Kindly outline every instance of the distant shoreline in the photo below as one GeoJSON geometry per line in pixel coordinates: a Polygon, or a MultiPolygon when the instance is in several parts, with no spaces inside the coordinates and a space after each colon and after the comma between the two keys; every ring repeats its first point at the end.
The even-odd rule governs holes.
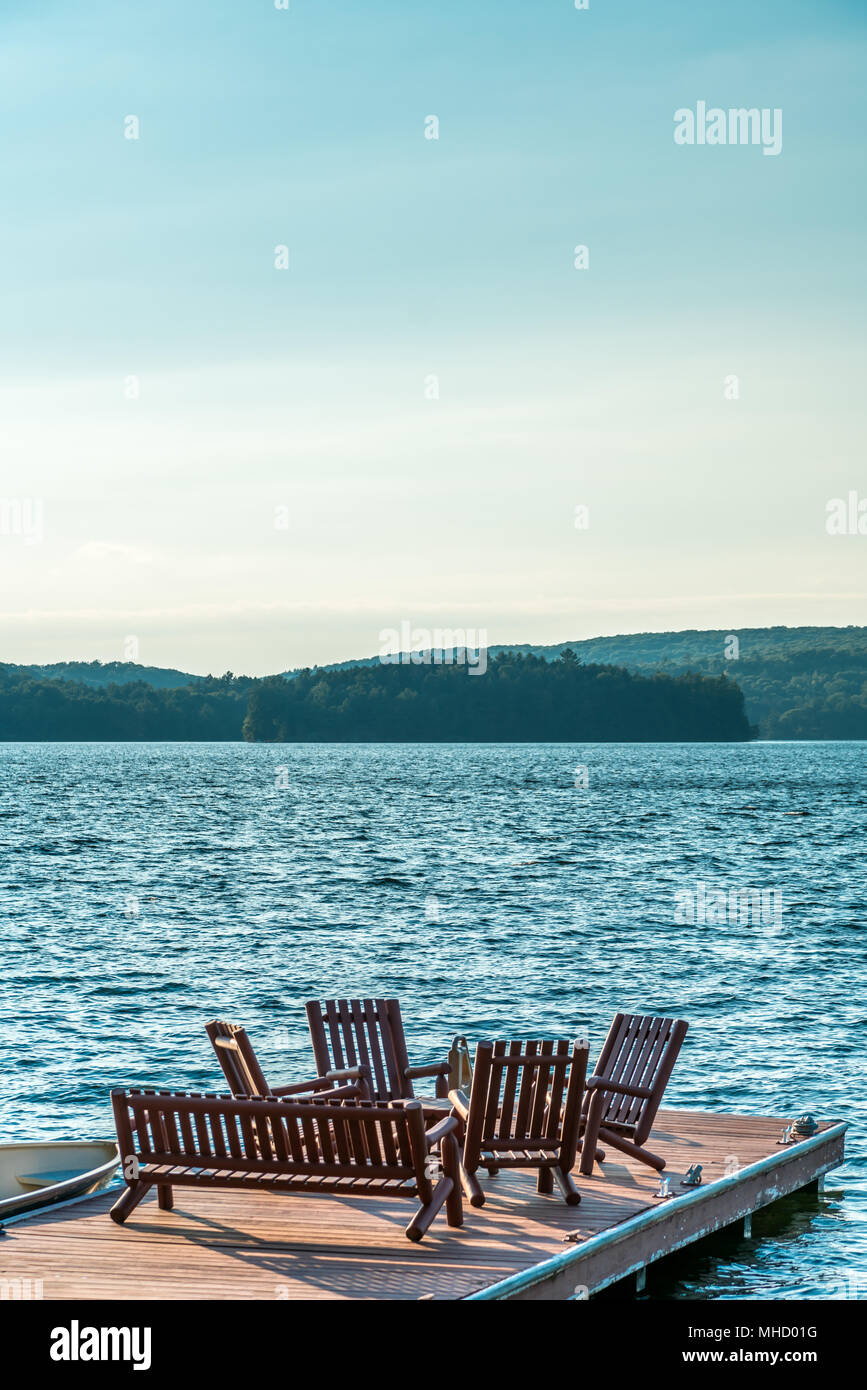
{"type": "MultiPolygon", "coordinates": [[[[485,651],[486,665],[508,654],[554,664],[568,648],[581,663],[616,667],[635,675],[727,677],[743,691],[747,721],[764,741],[862,741],[867,739],[867,627],[776,627],[764,628],[689,630],[582,639],[569,644],[490,646],[485,651]]],[[[184,671],[125,662],[62,662],[36,666],[0,665],[0,741],[20,740],[225,741],[240,738],[251,691],[266,682],[323,679],[354,671],[358,680],[384,664],[379,656],[286,671],[280,676],[194,676],[184,671]],[[106,730],[93,710],[90,723],[80,708],[71,728],[50,721],[69,700],[69,686],[77,687],[76,702],[98,701],[116,688],[104,707],[112,721],[106,730]],[[153,701],[176,705],[168,725],[159,722],[156,708],[147,716],[146,706],[153,701]],[[120,707],[137,703],[144,728],[120,707]]],[[[534,730],[509,730],[509,742],[540,742],[534,730]]],[[[424,730],[411,733],[410,742],[441,742],[442,736],[426,737],[424,730]]],[[[477,731],[464,734],[454,727],[451,735],[465,742],[480,741],[477,731]]],[[[340,732],[319,729],[316,736],[344,742],[340,732]]],[[[431,660],[455,659],[455,652],[435,652],[431,660]]],[[[379,736],[395,742],[386,729],[379,736]]],[[[571,731],[560,741],[571,742],[571,731]]],[[[630,741],[631,731],[618,741],[630,741]]]]}
{"type": "Polygon", "coordinates": [[[767,747],[793,745],[802,746],[834,746],[867,743],[867,739],[777,739],[757,738],[737,740],[685,739],[656,740],[650,739],[535,739],[443,739],[439,740],[411,739],[392,740],[382,739],[298,739],[279,742],[251,741],[240,738],[224,739],[190,738],[163,739],[143,738],[66,739],[46,738],[0,738],[0,746],[71,746],[188,746],[192,744],[204,746],[262,748],[331,746],[336,747],[470,747],[581,747],[585,746],[698,747],[767,747]]]}

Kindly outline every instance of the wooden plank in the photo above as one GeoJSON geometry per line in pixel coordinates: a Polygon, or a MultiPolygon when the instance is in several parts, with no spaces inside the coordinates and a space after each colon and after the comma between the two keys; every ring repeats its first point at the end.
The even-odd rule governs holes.
{"type": "Polygon", "coordinates": [[[471,1298],[514,1300],[570,1299],[578,1288],[582,1293],[597,1292],[681,1248],[738,1221],[762,1207],[809,1184],[819,1173],[828,1171],[843,1161],[845,1125],[837,1125],[824,1135],[756,1161],[738,1173],[720,1179],[618,1225],[592,1239],[578,1240],[573,1251],[558,1257],[471,1298]]]}
{"type": "Polygon", "coordinates": [[[777,1147],[783,1118],[660,1111],[651,1143],[666,1159],[676,1201],[654,1203],[657,1176],[645,1166],[615,1154],[589,1177],[574,1176],[584,1199],[578,1208],[567,1208],[560,1195],[538,1195],[535,1172],[515,1169],[482,1180],[488,1201],[482,1210],[465,1206],[465,1226],[457,1231],[438,1218],[420,1245],[411,1245],[403,1231],[412,1207],[383,1186],[374,1196],[329,1195],[326,1190],[294,1195],[247,1188],[216,1190],[176,1186],[174,1212],[160,1211],[150,1195],[120,1228],[106,1216],[117,1191],[71,1203],[7,1225],[0,1241],[0,1280],[42,1278],[45,1298],[100,1299],[391,1299],[493,1297],[506,1280],[535,1271],[524,1289],[504,1296],[554,1299],[570,1297],[577,1283],[597,1288],[691,1239],[810,1181],[842,1160],[842,1128],[793,1147],[777,1147]],[[705,1185],[695,1191],[679,1188],[679,1179],[694,1162],[703,1164],[705,1185]],[[733,1153],[743,1170],[729,1180],[725,1173],[733,1153]],[[749,1174],[763,1160],[770,1160],[767,1171],[749,1174]],[[577,1230],[577,1244],[565,1239],[577,1230]],[[566,1257],[562,1269],[550,1264],[566,1257]]]}

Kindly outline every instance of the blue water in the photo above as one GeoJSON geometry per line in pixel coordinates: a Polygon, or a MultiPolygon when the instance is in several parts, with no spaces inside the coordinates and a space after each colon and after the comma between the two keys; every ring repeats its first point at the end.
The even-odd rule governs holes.
{"type": "Polygon", "coordinates": [[[111,1134],[111,1085],[216,1089],[222,1081],[202,1027],[214,1015],[246,1023],[268,1074],[278,1083],[312,1072],[302,1001],[337,994],[394,994],[401,997],[414,1060],[440,1056],[456,1031],[479,1037],[590,1034],[592,1055],[615,1010],[665,1012],[689,1019],[691,1030],[668,1091],[668,1103],[695,1108],[846,1117],[851,1122],[847,1165],[830,1177],[824,1197],[794,1197],[757,1218],[756,1238],[693,1257],[657,1284],[657,1297],[867,1297],[867,1171],[862,1155],[867,1106],[867,861],[867,752],[864,744],[261,746],[233,744],[6,744],[0,761],[2,1138],[111,1134]],[[701,881],[711,888],[750,887],[765,893],[765,920],[675,923],[675,905],[701,881]]]}

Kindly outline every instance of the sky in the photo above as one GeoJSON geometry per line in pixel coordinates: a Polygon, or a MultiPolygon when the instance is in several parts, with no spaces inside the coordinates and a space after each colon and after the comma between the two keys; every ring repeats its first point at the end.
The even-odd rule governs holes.
{"type": "Polygon", "coordinates": [[[0,661],[134,660],[195,671],[257,674],[377,653],[385,629],[476,630],[492,643],[557,641],[633,631],[866,622],[867,534],[828,535],[828,502],[865,497],[865,194],[867,10],[854,0],[698,6],[691,0],[593,0],[581,11],[569,0],[289,0],[148,0],[4,0],[0,13],[0,661]],[[782,111],[780,154],[752,145],[675,144],[675,112],[698,104],[782,111]]]}

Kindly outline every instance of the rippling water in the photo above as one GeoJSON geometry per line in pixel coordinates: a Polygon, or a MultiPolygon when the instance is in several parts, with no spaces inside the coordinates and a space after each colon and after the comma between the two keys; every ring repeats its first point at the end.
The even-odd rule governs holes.
{"type": "Polygon", "coordinates": [[[214,1089],[221,1079],[201,1025],[216,1014],[247,1024],[266,1069],[279,1082],[311,1073],[302,1001],[337,994],[395,994],[401,998],[414,1059],[439,1055],[456,1031],[475,1037],[589,1033],[594,1053],[615,1010],[676,1013],[692,1025],[668,1092],[669,1105],[791,1114],[806,1110],[851,1121],[848,1164],[830,1177],[824,1197],[797,1196],[758,1216],[750,1243],[731,1239],[708,1255],[690,1254],[655,1290],[667,1297],[867,1297],[867,1179],[862,1151],[867,1105],[867,964],[865,960],[867,757],[864,744],[267,746],[223,744],[4,744],[0,772],[3,967],[0,994],[4,1047],[0,1137],[73,1137],[112,1133],[108,1089],[115,1084],[214,1089]],[[749,887],[782,894],[782,917],[757,923],[675,924],[675,898],[701,882],[713,888],[749,887]]]}

